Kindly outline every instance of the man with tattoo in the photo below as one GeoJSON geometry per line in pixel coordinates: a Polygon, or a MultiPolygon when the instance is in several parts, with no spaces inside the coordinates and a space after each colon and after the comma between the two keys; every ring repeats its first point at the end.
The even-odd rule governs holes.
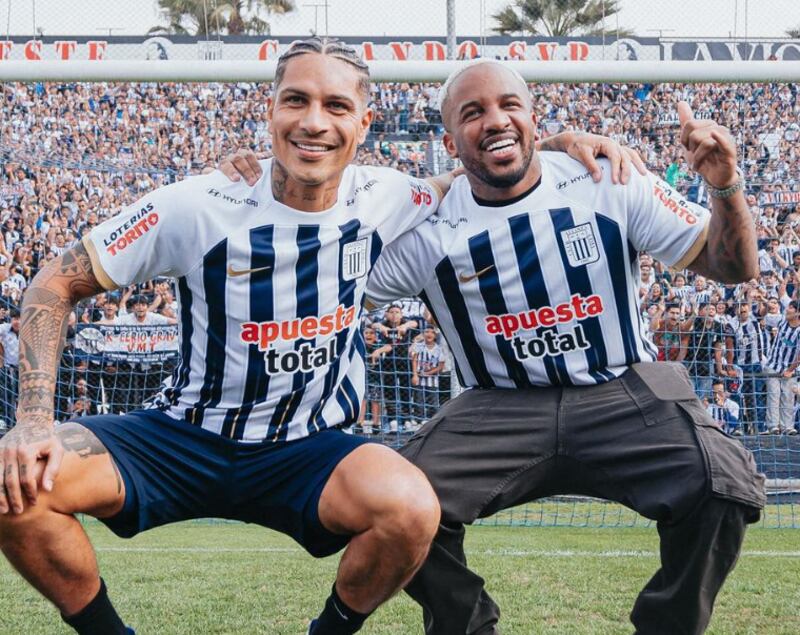
{"type": "MultiPolygon", "coordinates": [[[[0,548],[17,570],[58,608],[77,633],[113,635],[127,631],[108,598],[91,546],[74,514],[85,513],[99,518],[117,534],[126,537],[163,524],[198,517],[223,517],[261,524],[290,535],[315,557],[330,554],[346,546],[332,593],[308,631],[315,635],[355,633],[373,610],[407,582],[424,559],[439,522],[438,501],[423,474],[393,451],[339,430],[358,419],[365,371],[358,317],[369,272],[385,245],[432,214],[451,176],[429,182],[409,178],[390,169],[349,166],[373,116],[367,107],[368,69],[353,50],[336,41],[314,38],[294,44],[278,61],[274,94],[268,106],[275,158],[262,164],[270,178],[256,184],[232,183],[219,173],[189,179],[153,192],[115,218],[94,227],[84,240],[41,271],[25,296],[20,337],[20,396],[15,429],[0,441],[0,548]],[[57,365],[71,308],[82,298],[164,275],[178,278],[182,362],[152,408],[123,415],[87,417],[53,428],[53,401],[57,365]]],[[[582,136],[572,149],[590,164],[602,143],[582,136]]],[[[617,152],[613,175],[629,169],[617,152]]]]}
{"type": "Polygon", "coordinates": [[[355,51],[336,42],[314,39],[294,44],[279,62],[269,113],[276,158],[265,166],[272,178],[254,187],[231,183],[220,173],[197,177],[154,191],[115,218],[93,228],[84,240],[41,271],[25,294],[20,335],[20,392],[16,426],[0,442],[0,547],[13,566],[56,607],[77,633],[110,635],[131,632],[114,610],[99,574],[92,547],[75,514],[84,513],[97,517],[123,538],[162,524],[198,517],[222,517],[260,524],[290,535],[315,557],[331,554],[346,546],[335,585],[313,630],[314,634],[355,633],[373,610],[406,583],[424,558],[439,521],[438,503],[423,474],[392,450],[341,431],[358,417],[364,372],[358,317],[368,272],[384,245],[431,214],[438,205],[437,183],[411,179],[387,168],[357,168],[349,165],[370,127],[367,68],[355,51]],[[164,275],[178,278],[182,363],[152,408],[123,415],[100,415],[53,427],[53,404],[57,366],[71,309],[82,298],[164,275]]]}
{"type": "Polygon", "coordinates": [[[595,184],[577,163],[563,155],[533,151],[536,120],[525,82],[511,69],[489,60],[454,71],[441,91],[446,150],[462,161],[467,174],[455,180],[437,213],[438,223],[423,223],[385,249],[370,278],[366,294],[379,306],[399,297],[421,295],[447,339],[458,366],[459,378],[469,389],[445,405],[400,452],[426,474],[439,498],[443,521],[427,560],[406,590],[423,606],[428,635],[496,634],[499,610],[484,589],[484,580],[467,568],[463,545],[464,525],[526,501],[554,494],[590,495],[617,501],[659,522],[661,566],[639,596],[630,617],[638,634],[702,633],[709,622],[715,597],[737,558],[747,523],[756,521],[765,502],[764,481],[748,451],[717,428],[693,391],[684,366],[677,363],[655,363],[656,351],[644,334],[638,310],[638,251],[645,251],[676,269],[688,268],[726,283],[748,280],[757,274],[756,232],[743,195],[734,142],[726,129],[710,120],[695,120],[687,103],[679,104],[681,139],[689,165],[705,179],[712,198],[712,212],[688,202],[656,176],[634,174],[625,187],[612,186],[608,177],[595,184]]]}

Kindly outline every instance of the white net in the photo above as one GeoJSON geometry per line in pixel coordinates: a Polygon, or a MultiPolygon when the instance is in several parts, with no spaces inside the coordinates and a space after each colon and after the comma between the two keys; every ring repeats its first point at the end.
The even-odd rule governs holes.
{"type": "MultiPolygon", "coordinates": [[[[543,136],[578,129],[604,134],[638,150],[650,168],[692,201],[708,202],[702,181],[679,156],[677,102],[682,99],[692,104],[697,117],[715,119],[730,128],[740,148],[740,159],[761,241],[761,276],[751,284],[731,285],[698,281],[643,259],[640,308],[663,358],[684,360],[710,410],[730,432],[742,434],[773,484],[772,501],[790,506],[796,494],[800,446],[792,435],[758,437],[767,427],[767,373],[740,355],[751,344],[729,327],[740,303],[751,303],[765,330],[765,351],[788,298],[800,298],[799,252],[800,196],[800,97],[795,83],[743,82],[736,76],[726,83],[539,83],[530,85],[543,136]],[[679,305],[683,335],[659,317],[669,301],[679,305]],[[720,377],[730,407],[719,409],[709,386],[720,377]],[[697,326],[704,304],[714,305],[714,332],[697,326]]],[[[244,146],[268,154],[272,145],[265,114],[271,84],[250,81],[113,83],[64,81],[3,83],[0,111],[0,318],[9,322],[34,274],[97,223],[152,189],[217,164],[226,155],[244,146]]],[[[130,411],[152,395],[177,364],[177,327],[121,327],[113,320],[136,295],[143,295],[151,310],[173,318],[176,314],[174,282],[161,279],[85,302],[76,310],[61,368],[55,407],[59,420],[80,414],[130,411]]],[[[54,3],[37,2],[42,36],[18,21],[21,3],[0,3],[0,19],[11,9],[0,67],[12,60],[35,66],[37,59],[103,60],[272,60],[296,37],[277,28],[290,16],[272,18],[273,34],[230,37],[209,31],[199,36],[158,35],[122,34],[100,34],[104,11],[132,26],[121,4],[92,5],[94,26],[57,35],[44,16],[54,3]]],[[[598,36],[521,38],[487,36],[492,11],[486,2],[476,31],[457,40],[471,53],[512,58],[522,50],[525,58],[658,59],[800,59],[798,43],[782,39],[782,26],[755,40],[734,29],[728,38],[683,37],[687,32],[648,34],[644,21],[634,37],[598,36]]],[[[425,308],[414,298],[402,301],[404,317],[419,322],[404,342],[381,330],[382,311],[364,319],[378,329],[376,346],[392,340],[392,348],[371,363],[367,393],[356,432],[382,435],[388,443],[398,445],[458,389],[452,363],[444,350],[441,370],[425,386],[413,383],[414,348],[425,323],[425,308]]],[[[453,166],[442,147],[443,126],[436,107],[440,82],[374,82],[369,97],[376,116],[366,143],[357,151],[359,163],[389,166],[419,176],[433,175],[453,166]]],[[[443,1],[441,14],[424,14],[440,25],[416,39],[402,36],[402,19],[390,11],[412,11],[399,3],[386,3],[396,27],[386,36],[380,26],[354,28],[351,41],[376,59],[437,57],[445,42],[443,1]]],[[[17,385],[13,348],[6,341],[0,374],[0,429],[13,424],[17,385]]],[[[704,16],[707,4],[733,24],[740,25],[746,14],[733,16],[734,3],[654,3],[663,13],[704,16]]],[[[602,508],[600,520],[576,520],[574,502],[553,502],[555,517],[585,524],[627,523],[602,508]]],[[[784,432],[797,429],[796,390],[779,415],[784,432]]],[[[508,522],[550,522],[546,507],[526,509],[508,522]]],[[[359,3],[329,2],[329,20],[337,19],[359,3]]],[[[620,25],[634,24],[633,15],[633,3],[621,3],[620,25]]],[[[471,15],[478,3],[459,3],[460,15],[471,15]]],[[[791,3],[780,23],[790,23],[795,4],[791,3]]],[[[779,524],[796,525],[796,517],[787,513],[779,524]]],[[[348,20],[366,20],[358,10],[348,20]]]]}

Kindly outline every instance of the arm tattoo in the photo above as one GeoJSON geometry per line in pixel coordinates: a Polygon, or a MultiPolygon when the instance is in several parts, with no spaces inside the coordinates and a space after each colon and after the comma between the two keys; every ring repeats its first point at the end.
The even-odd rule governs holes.
{"type": "Polygon", "coordinates": [[[38,421],[50,425],[52,421],[57,369],[72,308],[78,300],[93,295],[103,289],[93,274],[90,258],[83,244],[79,243],[76,247],[66,252],[41,271],[36,277],[24,297],[21,318],[19,342],[19,384],[18,421],[23,422],[38,421]]]}
{"type": "Polygon", "coordinates": [[[539,139],[539,151],[552,151],[563,152],[567,149],[565,141],[571,133],[573,140],[587,133],[576,131],[574,132],[563,132],[544,139],[539,139]]]}
{"type": "Polygon", "coordinates": [[[728,283],[735,283],[744,281],[757,275],[757,246],[755,226],[749,211],[743,201],[743,197],[740,195],[731,199],[712,199],[713,212],[711,217],[707,244],[694,263],[689,266],[694,272],[728,283]]]}

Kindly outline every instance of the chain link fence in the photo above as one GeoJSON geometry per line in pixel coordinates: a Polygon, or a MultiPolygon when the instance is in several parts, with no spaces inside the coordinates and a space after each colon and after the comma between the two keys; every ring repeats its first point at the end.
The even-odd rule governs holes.
{"type": "MultiPolygon", "coordinates": [[[[642,259],[641,310],[661,357],[685,363],[712,418],[750,447],[770,483],[770,526],[799,526],[794,500],[800,491],[800,453],[797,379],[772,374],[763,363],[789,301],[800,299],[800,151],[800,99],[796,84],[531,84],[531,89],[543,136],[576,129],[605,134],[638,150],[652,169],[692,202],[708,203],[702,182],[682,160],[677,141],[677,100],[689,100],[698,117],[712,118],[728,126],[739,144],[741,165],[748,182],[748,200],[759,228],[761,276],[750,283],[736,286],[705,282],[642,259]],[[756,338],[738,328],[739,309],[745,303],[761,330],[756,338]]],[[[152,189],[217,164],[227,154],[243,146],[269,154],[271,142],[265,114],[271,86],[248,83],[61,83],[2,84],[0,124],[0,319],[8,320],[33,275],[92,226],[152,189]]],[[[179,59],[274,60],[293,40],[313,32],[343,35],[369,59],[438,59],[446,55],[446,3],[312,1],[285,15],[247,14],[270,23],[271,33],[229,35],[221,14],[208,21],[180,23],[191,33],[146,33],[153,26],[166,23],[154,4],[105,2],[63,3],[0,1],[0,64],[5,60],[76,59],[179,59]]],[[[456,3],[456,55],[553,60],[775,59],[800,60],[800,41],[786,38],[786,30],[800,23],[799,3],[774,1],[767,7],[739,0],[648,2],[621,1],[619,13],[607,16],[598,35],[497,35],[493,16],[506,4],[478,0],[456,3]]],[[[378,312],[365,322],[369,370],[367,392],[354,432],[376,436],[396,447],[459,389],[445,343],[437,336],[432,346],[425,342],[425,310],[417,299],[402,301],[403,314],[418,324],[400,337],[378,312]]],[[[79,307],[60,370],[55,408],[60,421],[79,414],[128,411],[149,398],[179,362],[175,354],[145,361],[96,347],[77,336],[105,316],[103,305],[123,300],[114,294],[79,307]]],[[[443,128],[436,106],[439,84],[374,83],[370,97],[376,116],[366,144],[359,149],[357,162],[393,167],[422,177],[454,166],[441,144],[443,128]]],[[[518,524],[629,525],[642,520],[612,506],[566,498],[516,509],[497,521],[518,524]]],[[[13,425],[17,391],[15,361],[7,354],[0,369],[0,429],[13,425]]],[[[136,290],[153,298],[165,283],[161,280],[136,290]]],[[[216,2],[199,2],[207,15],[216,2]]]]}

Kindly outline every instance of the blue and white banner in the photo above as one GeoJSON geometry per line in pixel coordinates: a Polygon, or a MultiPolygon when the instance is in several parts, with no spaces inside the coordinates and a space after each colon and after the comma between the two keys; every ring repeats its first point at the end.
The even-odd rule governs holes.
{"type": "Polygon", "coordinates": [[[83,324],[78,326],[75,341],[75,347],[78,352],[88,356],[96,361],[116,361],[132,363],[154,363],[161,362],[177,357],[179,350],[178,325],[152,326],[103,325],[97,324],[83,324]]]}

